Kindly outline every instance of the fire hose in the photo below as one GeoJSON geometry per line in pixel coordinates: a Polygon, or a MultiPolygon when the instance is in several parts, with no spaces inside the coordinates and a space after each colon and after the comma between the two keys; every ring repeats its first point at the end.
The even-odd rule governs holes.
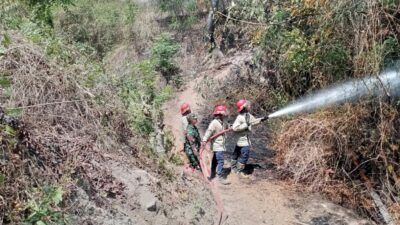
{"type": "MultiPolygon", "coordinates": [[[[218,225],[221,225],[228,217],[225,213],[223,204],[220,192],[218,190],[212,181],[208,181],[208,177],[209,177],[211,173],[211,168],[207,167],[206,163],[203,158],[203,152],[204,154],[206,148],[206,144],[202,144],[198,152],[199,152],[199,158],[201,170],[204,180],[208,183],[214,199],[219,214],[218,225]]],[[[229,128],[218,133],[209,138],[206,143],[208,143],[222,135],[232,130],[233,129],[229,128]]],[[[196,147],[192,145],[192,149],[196,152],[196,147]]]]}
{"type": "MultiPolygon", "coordinates": [[[[206,148],[206,144],[210,142],[222,135],[223,135],[228,132],[232,131],[232,128],[229,128],[215,134],[208,139],[205,144],[202,144],[198,152],[198,156],[200,164],[202,174],[205,181],[209,184],[211,192],[212,192],[215,203],[219,213],[219,220],[217,224],[220,225],[229,217],[225,214],[222,200],[221,195],[217,188],[216,187],[213,182],[209,181],[208,180],[208,176],[209,177],[211,173],[211,168],[207,167],[206,163],[203,158],[203,152],[204,154],[206,148]]],[[[190,142],[193,143],[193,141],[191,137],[185,133],[186,136],[190,142]]],[[[192,149],[196,152],[197,148],[192,143],[191,145],[192,149]]],[[[267,120],[268,117],[262,117],[267,119],[264,119],[261,121],[267,120]]],[[[211,158],[210,155],[209,158],[211,158]]]]}

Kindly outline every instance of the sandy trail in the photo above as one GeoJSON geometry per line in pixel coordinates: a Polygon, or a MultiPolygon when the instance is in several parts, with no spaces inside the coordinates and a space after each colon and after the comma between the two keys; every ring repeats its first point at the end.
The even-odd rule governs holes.
{"type": "MultiPolygon", "coordinates": [[[[262,224],[275,225],[292,225],[296,224],[327,225],[341,224],[342,225],[373,224],[356,216],[353,212],[324,200],[317,196],[306,195],[290,190],[290,186],[278,180],[274,179],[274,170],[261,169],[255,169],[250,179],[240,179],[234,174],[229,174],[228,179],[233,183],[225,186],[217,185],[223,201],[225,212],[229,217],[223,224],[230,225],[262,224]]],[[[171,130],[176,140],[175,151],[180,150],[182,145],[179,106],[184,102],[188,102],[192,107],[192,111],[198,114],[200,120],[206,116],[198,113],[203,111],[202,105],[207,102],[196,90],[196,85],[202,81],[205,77],[217,79],[225,79],[230,73],[231,67],[236,66],[243,60],[247,60],[248,55],[245,53],[238,53],[228,58],[224,58],[216,62],[203,66],[202,71],[198,71],[198,77],[188,82],[182,92],[177,92],[173,98],[164,105],[164,122],[167,129],[171,130]]],[[[250,163],[254,163],[256,159],[251,156],[250,163]]],[[[228,160],[226,160],[225,167],[229,166],[228,160]]],[[[204,127],[200,126],[201,132],[204,132],[204,127]]]]}

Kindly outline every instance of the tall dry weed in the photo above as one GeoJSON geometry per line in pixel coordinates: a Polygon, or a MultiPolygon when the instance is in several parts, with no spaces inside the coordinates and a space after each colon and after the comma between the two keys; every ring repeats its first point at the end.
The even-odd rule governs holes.
{"type": "Polygon", "coordinates": [[[400,168],[397,162],[398,156],[399,132],[397,128],[400,118],[397,108],[387,103],[372,102],[359,105],[348,105],[332,110],[328,110],[300,118],[284,122],[281,130],[276,132],[274,146],[277,153],[276,161],[278,168],[297,182],[305,184],[313,190],[325,192],[329,197],[339,203],[361,210],[368,211],[375,219],[379,220],[379,214],[374,209],[372,200],[369,194],[371,190],[378,191],[388,206],[397,201],[398,189],[396,189],[400,168]],[[348,199],[337,197],[345,195],[348,199]],[[352,198],[359,201],[351,201],[352,198]]]}

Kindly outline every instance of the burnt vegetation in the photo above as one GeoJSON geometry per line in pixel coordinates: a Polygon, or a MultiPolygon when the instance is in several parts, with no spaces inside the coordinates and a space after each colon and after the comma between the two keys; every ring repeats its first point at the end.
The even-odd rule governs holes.
{"type": "MultiPolygon", "coordinates": [[[[256,103],[255,113],[267,114],[308,93],[341,81],[377,74],[381,71],[397,63],[399,55],[400,10],[398,1],[335,1],[312,0],[308,1],[235,1],[227,1],[227,14],[219,16],[224,18],[224,25],[216,28],[216,39],[222,47],[226,41],[227,32],[235,37],[235,49],[220,49],[229,55],[238,50],[252,52],[252,59],[245,65],[238,65],[238,69],[233,71],[228,79],[214,83],[213,92],[203,93],[208,99],[212,99],[216,102],[229,102],[232,106],[236,99],[245,97],[256,103]]],[[[398,127],[400,119],[398,99],[389,99],[385,97],[378,99],[365,99],[360,102],[326,109],[312,114],[305,114],[270,121],[273,134],[269,139],[276,155],[275,162],[282,178],[291,180],[312,191],[322,192],[335,202],[352,208],[380,223],[399,223],[399,178],[400,174],[399,153],[399,131],[398,127]],[[390,213],[382,216],[382,210],[390,213]]]]}

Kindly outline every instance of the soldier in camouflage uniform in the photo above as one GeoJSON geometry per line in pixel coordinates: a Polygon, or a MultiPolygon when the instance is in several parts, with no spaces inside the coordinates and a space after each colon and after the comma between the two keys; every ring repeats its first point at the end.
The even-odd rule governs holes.
{"type": "Polygon", "coordinates": [[[200,164],[198,159],[201,142],[200,134],[196,125],[198,121],[196,116],[194,113],[190,113],[192,114],[187,115],[188,125],[186,131],[185,148],[185,152],[189,160],[192,167],[198,169],[200,169],[200,164]]]}

